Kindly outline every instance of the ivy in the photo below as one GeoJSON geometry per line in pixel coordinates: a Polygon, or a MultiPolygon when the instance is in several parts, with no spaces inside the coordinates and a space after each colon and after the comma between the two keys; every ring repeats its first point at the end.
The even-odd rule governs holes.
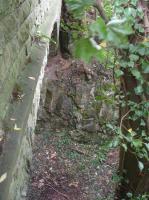
{"type": "MultiPolygon", "coordinates": [[[[113,52],[114,59],[109,59],[108,62],[109,68],[114,68],[114,73],[118,83],[120,78],[123,79],[126,75],[130,78],[134,80],[135,86],[131,88],[131,90],[126,92],[126,91],[119,94],[119,102],[120,106],[124,108],[128,107],[129,109],[127,113],[123,116],[121,116],[121,122],[119,128],[112,124],[108,124],[107,128],[117,133],[117,138],[113,144],[114,146],[121,145],[125,151],[131,151],[135,155],[138,162],[138,168],[141,172],[145,169],[144,163],[141,161],[145,159],[145,160],[149,161],[149,140],[147,131],[148,131],[149,105],[149,85],[148,81],[149,65],[149,37],[146,36],[143,24],[144,15],[144,11],[138,5],[138,0],[114,0],[114,15],[107,24],[101,17],[99,17],[87,27],[88,33],[88,39],[82,39],[76,43],[75,56],[78,58],[82,59],[86,62],[90,62],[93,57],[94,57],[104,64],[105,59],[108,52],[113,52]],[[135,129],[130,125],[130,127],[125,127],[123,122],[126,119],[130,120],[131,124],[137,122],[135,129]],[[135,98],[140,99],[139,103],[135,98]]],[[[90,1],[81,1],[85,8],[92,5],[90,1]]],[[[74,1],[77,3],[79,1],[74,1]]]]}
{"type": "Polygon", "coordinates": [[[89,9],[88,8],[95,3],[95,0],[84,0],[86,1],[78,0],[66,0],[66,2],[70,11],[74,14],[75,18],[81,18],[84,14],[85,11],[89,9]]]}

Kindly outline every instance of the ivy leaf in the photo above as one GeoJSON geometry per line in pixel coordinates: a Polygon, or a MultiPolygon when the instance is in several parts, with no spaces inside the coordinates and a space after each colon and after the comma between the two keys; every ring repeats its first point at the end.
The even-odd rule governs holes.
{"type": "Polygon", "coordinates": [[[134,16],[132,17],[136,17],[136,9],[128,7],[128,8],[124,10],[125,16],[129,17],[134,16]]]}
{"type": "Polygon", "coordinates": [[[136,6],[138,2],[138,0],[132,0],[131,3],[132,5],[136,6]]]}
{"type": "Polygon", "coordinates": [[[134,32],[133,31],[131,24],[127,19],[123,19],[113,18],[107,25],[107,34],[108,32],[107,37],[108,41],[109,41],[113,43],[117,46],[122,48],[126,48],[126,46],[128,43],[128,35],[130,35],[134,32]]]}
{"type": "Polygon", "coordinates": [[[149,73],[149,62],[143,62],[142,65],[143,73],[147,73],[145,74],[149,73]]]}
{"type": "Polygon", "coordinates": [[[88,38],[83,39],[79,40],[75,43],[74,56],[83,60],[88,63],[93,59],[91,58],[95,58],[94,57],[101,61],[102,60],[104,59],[104,52],[101,47],[96,44],[92,44],[94,43],[88,38]]]}
{"type": "Polygon", "coordinates": [[[129,56],[130,60],[135,61],[137,61],[139,58],[139,56],[134,54],[132,54],[129,56]]]}
{"type": "Polygon", "coordinates": [[[141,73],[136,69],[132,69],[131,71],[134,77],[138,80],[140,80],[142,77],[141,73]]]}
{"type": "Polygon", "coordinates": [[[143,91],[144,91],[142,86],[140,85],[138,86],[134,89],[136,94],[139,95],[143,93],[143,91]]]}
{"type": "Polygon", "coordinates": [[[107,30],[108,35],[107,33],[107,40],[115,45],[120,48],[124,48],[125,47],[123,46],[128,44],[128,40],[127,36],[120,34],[116,32],[109,28],[107,30]]]}
{"type": "Polygon", "coordinates": [[[114,19],[108,23],[107,26],[112,30],[117,33],[124,35],[131,35],[133,32],[133,30],[130,24],[126,19],[114,19]]]}
{"type": "Polygon", "coordinates": [[[122,70],[119,69],[115,71],[115,74],[117,78],[123,75],[124,74],[122,70]]]}
{"type": "Polygon", "coordinates": [[[127,193],[127,197],[131,198],[133,196],[132,193],[128,192],[130,193],[127,193]]]}
{"type": "Polygon", "coordinates": [[[133,144],[135,148],[139,148],[142,147],[142,140],[138,139],[134,139],[132,140],[132,144],[133,144]]]}
{"type": "Polygon", "coordinates": [[[123,143],[122,146],[124,149],[126,153],[127,150],[127,145],[123,143]]]}
{"type": "Polygon", "coordinates": [[[0,178],[0,183],[2,183],[7,177],[7,173],[4,173],[0,178]]]}
{"type": "Polygon", "coordinates": [[[128,21],[127,19],[123,19],[113,18],[107,25],[110,29],[119,34],[127,36],[132,34],[133,32],[132,26],[131,25],[128,21]]]}
{"type": "Polygon", "coordinates": [[[119,140],[117,137],[113,142],[112,144],[112,148],[113,146],[114,148],[118,146],[120,141],[119,140]]]}
{"type": "Polygon", "coordinates": [[[148,151],[149,151],[149,143],[145,143],[145,145],[148,151]]]}
{"type": "Polygon", "coordinates": [[[141,120],[140,126],[141,124],[141,126],[145,126],[146,124],[144,120],[142,118],[141,120]]]}
{"type": "Polygon", "coordinates": [[[140,172],[142,172],[144,168],[144,164],[140,161],[138,161],[138,165],[140,172]]]}

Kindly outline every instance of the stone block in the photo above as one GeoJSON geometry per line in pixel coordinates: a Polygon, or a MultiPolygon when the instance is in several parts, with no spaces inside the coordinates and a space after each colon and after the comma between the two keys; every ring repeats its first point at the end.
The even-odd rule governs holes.
{"type": "Polygon", "coordinates": [[[18,18],[16,18],[16,16],[12,14],[4,18],[4,20],[2,22],[4,27],[5,27],[4,31],[6,43],[10,41],[16,34],[18,29],[18,18]]]}

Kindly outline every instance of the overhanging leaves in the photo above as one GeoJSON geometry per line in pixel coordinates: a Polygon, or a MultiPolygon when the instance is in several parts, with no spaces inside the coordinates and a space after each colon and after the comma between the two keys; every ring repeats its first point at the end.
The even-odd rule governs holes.
{"type": "Polygon", "coordinates": [[[96,21],[89,26],[89,30],[90,30],[93,36],[97,36],[100,38],[98,39],[103,39],[112,43],[117,46],[121,47],[127,44],[128,44],[128,36],[134,33],[133,32],[133,31],[131,23],[128,20],[124,19],[113,18],[107,25],[105,23],[101,17],[99,17],[96,21]]]}
{"type": "Polygon", "coordinates": [[[75,18],[79,18],[83,15],[85,10],[87,9],[91,6],[92,6],[95,1],[96,0],[86,0],[84,1],[80,0],[66,0],[66,2],[68,6],[69,10],[73,12],[75,18]]]}
{"type": "Polygon", "coordinates": [[[90,30],[93,36],[97,36],[101,39],[106,39],[107,37],[107,28],[105,23],[101,17],[99,17],[96,21],[89,26],[89,30],[90,30]]]}
{"type": "Polygon", "coordinates": [[[74,56],[83,60],[88,63],[89,62],[93,59],[91,58],[95,58],[95,57],[99,60],[103,60],[104,58],[104,51],[103,49],[99,49],[94,46],[93,45],[89,38],[85,38],[87,39],[82,39],[78,41],[75,43],[74,56]]]}

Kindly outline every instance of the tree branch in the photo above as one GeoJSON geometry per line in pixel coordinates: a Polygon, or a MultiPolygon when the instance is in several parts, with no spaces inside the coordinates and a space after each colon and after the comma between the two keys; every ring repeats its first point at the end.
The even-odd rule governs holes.
{"type": "Polygon", "coordinates": [[[102,4],[102,0],[96,0],[96,4],[95,2],[94,7],[98,10],[99,14],[106,23],[108,22],[108,19],[103,8],[102,4]]]}

